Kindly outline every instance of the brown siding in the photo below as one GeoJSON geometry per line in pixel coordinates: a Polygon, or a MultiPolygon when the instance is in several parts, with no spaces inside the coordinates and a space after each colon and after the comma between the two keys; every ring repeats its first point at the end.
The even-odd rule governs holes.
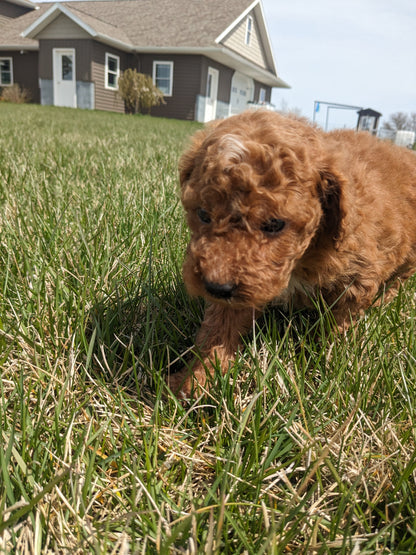
{"type": "Polygon", "coordinates": [[[139,72],[152,76],[153,72],[153,61],[160,61],[173,62],[173,88],[171,97],[165,97],[165,104],[151,109],[151,114],[160,117],[175,118],[189,120],[194,120],[195,116],[196,96],[200,94],[201,84],[201,56],[185,55],[140,55],[138,67],[139,72]]]}
{"type": "Polygon", "coordinates": [[[193,55],[141,55],[137,66],[138,71],[153,76],[153,61],[168,61],[174,63],[173,76],[173,88],[172,97],[165,97],[166,104],[152,108],[151,114],[156,116],[189,120],[194,120],[196,116],[195,111],[198,94],[205,97],[208,67],[219,70],[218,100],[229,104],[230,96],[231,82],[233,70],[203,56],[193,55]]]}
{"type": "Polygon", "coordinates": [[[95,85],[95,109],[102,110],[120,112],[125,113],[124,102],[115,90],[105,89],[105,57],[106,53],[117,55],[120,59],[120,70],[122,71],[128,67],[128,62],[131,57],[126,53],[100,43],[92,41],[92,80],[95,85]]]}
{"type": "MultiPolygon", "coordinates": [[[[90,39],[40,39],[40,52],[27,52],[23,55],[17,52],[5,52],[1,55],[13,57],[14,81],[31,91],[32,101],[39,102],[38,76],[37,71],[39,67],[39,78],[53,81],[53,48],[74,48],[76,53],[76,80],[89,83],[93,82],[95,87],[95,109],[124,112],[124,103],[115,91],[105,88],[105,53],[119,55],[121,71],[131,66],[146,74],[153,75],[153,61],[169,61],[174,63],[173,86],[173,97],[165,97],[166,104],[153,108],[151,112],[154,116],[192,120],[196,118],[195,110],[198,95],[205,96],[208,66],[219,70],[218,101],[226,104],[230,102],[231,81],[234,71],[230,68],[203,56],[193,55],[132,55],[115,49],[90,39]]],[[[271,88],[255,81],[255,102],[259,97],[260,87],[266,89],[266,100],[270,102],[271,88]]]]}
{"type": "Polygon", "coordinates": [[[13,81],[23,88],[27,89],[30,93],[31,101],[37,103],[40,101],[38,78],[38,52],[30,51],[26,51],[22,54],[18,51],[1,51],[0,57],[8,57],[13,59],[13,81]]]}
{"type": "Polygon", "coordinates": [[[221,102],[230,103],[231,83],[234,72],[234,70],[208,58],[204,57],[201,64],[201,87],[200,94],[205,96],[206,92],[208,70],[209,66],[219,71],[218,94],[217,100],[221,102]]]}
{"type": "Polygon", "coordinates": [[[271,99],[271,87],[266,85],[264,85],[256,81],[255,82],[254,102],[258,102],[259,100],[260,92],[260,88],[265,89],[266,93],[266,102],[270,103],[271,99]]]}
{"type": "Polygon", "coordinates": [[[124,112],[124,103],[114,90],[105,89],[105,54],[108,53],[116,55],[120,57],[120,62],[121,70],[126,69],[129,56],[123,52],[97,42],[91,39],[40,39],[39,78],[53,80],[53,48],[74,48],[76,52],[76,81],[93,82],[95,87],[95,109],[120,112],[124,112]]]}
{"type": "Polygon", "coordinates": [[[89,39],[63,39],[55,40],[43,39],[39,41],[39,78],[44,79],[53,80],[53,48],[75,48],[76,81],[91,82],[91,54],[93,41],[89,39]]]}

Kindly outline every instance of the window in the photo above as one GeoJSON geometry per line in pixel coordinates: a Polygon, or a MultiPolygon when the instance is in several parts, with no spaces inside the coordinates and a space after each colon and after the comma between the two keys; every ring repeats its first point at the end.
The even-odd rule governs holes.
{"type": "Polygon", "coordinates": [[[245,44],[249,46],[251,42],[251,40],[253,29],[253,19],[250,15],[247,19],[246,28],[245,44]]]}
{"type": "Polygon", "coordinates": [[[264,88],[260,88],[259,97],[259,103],[263,104],[264,103],[266,102],[266,90],[264,88]]]}
{"type": "Polygon", "coordinates": [[[0,86],[7,86],[13,84],[13,69],[12,58],[0,58],[0,86]]]}
{"type": "Polygon", "coordinates": [[[172,96],[173,80],[173,62],[153,61],[153,81],[157,88],[160,89],[165,96],[172,96]]]}
{"type": "Polygon", "coordinates": [[[112,54],[106,53],[105,58],[105,87],[109,89],[118,90],[118,80],[120,72],[120,58],[117,56],[112,54]]]}
{"type": "Polygon", "coordinates": [[[62,77],[62,81],[73,81],[73,57],[72,53],[71,55],[62,54],[61,57],[62,66],[61,64],[62,77]]]}
{"type": "Polygon", "coordinates": [[[206,97],[210,98],[211,97],[212,85],[212,75],[210,74],[208,74],[207,84],[206,91],[206,97]]]}

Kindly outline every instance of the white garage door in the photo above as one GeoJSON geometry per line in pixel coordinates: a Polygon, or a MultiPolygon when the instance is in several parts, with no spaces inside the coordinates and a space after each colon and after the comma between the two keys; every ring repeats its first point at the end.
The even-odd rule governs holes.
{"type": "Polygon", "coordinates": [[[254,95],[254,81],[249,77],[236,71],[232,79],[230,103],[230,114],[233,115],[239,113],[248,108],[248,102],[253,101],[254,95]]]}

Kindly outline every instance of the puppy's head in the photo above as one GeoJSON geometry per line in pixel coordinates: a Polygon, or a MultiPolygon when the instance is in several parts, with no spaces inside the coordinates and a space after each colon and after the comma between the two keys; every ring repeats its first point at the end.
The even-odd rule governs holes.
{"type": "MultiPolygon", "coordinates": [[[[284,117],[274,113],[253,111],[232,117],[210,126],[196,135],[191,146],[180,161],[181,196],[191,233],[191,237],[184,264],[184,279],[190,294],[203,296],[212,302],[228,303],[236,307],[249,306],[260,308],[281,295],[288,286],[294,268],[317,235],[326,211],[331,212],[331,190],[336,188],[328,170],[321,171],[318,161],[322,158],[321,133],[302,120],[284,117]]],[[[332,228],[328,233],[337,234],[332,228]]]]}

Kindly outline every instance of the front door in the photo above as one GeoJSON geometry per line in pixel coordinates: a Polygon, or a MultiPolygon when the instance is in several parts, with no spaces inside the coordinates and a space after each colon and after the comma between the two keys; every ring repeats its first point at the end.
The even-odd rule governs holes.
{"type": "Polygon", "coordinates": [[[206,92],[205,116],[204,121],[207,122],[212,120],[216,118],[217,101],[218,89],[218,79],[219,73],[216,69],[209,67],[208,70],[206,92]]]}
{"type": "Polygon", "coordinates": [[[75,54],[75,49],[53,49],[53,70],[54,92],[54,105],[58,106],[77,107],[76,94],[75,54]]]}

